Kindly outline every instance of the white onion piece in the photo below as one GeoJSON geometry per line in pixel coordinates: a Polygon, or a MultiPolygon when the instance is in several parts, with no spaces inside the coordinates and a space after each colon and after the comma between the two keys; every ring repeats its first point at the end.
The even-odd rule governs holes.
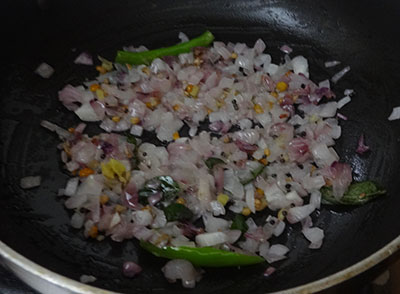
{"type": "Polygon", "coordinates": [[[321,192],[319,191],[315,191],[311,193],[310,200],[310,204],[314,206],[316,209],[320,209],[321,199],[321,192]]]}
{"type": "Polygon", "coordinates": [[[307,59],[302,56],[296,56],[296,57],[292,59],[291,64],[293,68],[294,73],[297,74],[303,74],[304,76],[308,78],[309,76],[308,67],[308,63],[307,59]]]}
{"type": "Polygon", "coordinates": [[[345,89],[344,92],[345,97],[346,96],[350,96],[354,94],[355,93],[354,89],[345,89]]]}
{"type": "Polygon", "coordinates": [[[326,61],[324,64],[326,68],[333,67],[340,64],[342,62],[338,61],[334,60],[335,61],[326,61]]]}
{"type": "Polygon", "coordinates": [[[288,249],[286,246],[279,244],[275,244],[270,247],[264,258],[266,259],[268,263],[272,263],[286,258],[285,254],[286,255],[289,251],[289,247],[288,249]]]}
{"type": "Polygon", "coordinates": [[[266,45],[262,39],[258,39],[255,44],[254,47],[255,52],[258,54],[260,54],[265,50],[266,46],[266,45]]]}
{"type": "Polygon", "coordinates": [[[231,55],[231,54],[225,46],[225,44],[217,41],[218,42],[214,42],[214,47],[217,53],[222,56],[225,60],[229,58],[231,55]]]}
{"type": "Polygon", "coordinates": [[[40,124],[41,126],[51,131],[56,132],[58,136],[62,139],[67,139],[71,137],[72,135],[71,133],[64,129],[58,126],[57,125],[45,120],[42,120],[40,124]]]}
{"type": "Polygon", "coordinates": [[[227,169],[224,173],[224,189],[232,193],[233,198],[238,200],[242,200],[244,197],[244,190],[243,186],[238,178],[234,173],[233,170],[227,169]]]}
{"type": "Polygon", "coordinates": [[[201,273],[195,269],[189,261],[180,259],[176,259],[168,262],[166,264],[162,269],[163,274],[167,280],[173,283],[180,279],[182,282],[182,286],[186,288],[194,288],[196,284],[201,278],[201,273]]]}
{"type": "Polygon", "coordinates": [[[228,239],[227,242],[227,243],[232,244],[236,242],[240,237],[242,233],[240,230],[227,230],[229,231],[225,231],[225,235],[226,234],[228,239]]]}
{"type": "Polygon", "coordinates": [[[135,136],[140,137],[143,133],[143,127],[139,125],[133,125],[130,130],[130,134],[131,134],[135,136]]]}
{"type": "Polygon", "coordinates": [[[246,240],[238,243],[239,246],[244,250],[251,253],[256,253],[259,249],[260,242],[257,241],[257,240],[250,238],[246,238],[246,240]]]}
{"type": "Polygon", "coordinates": [[[91,105],[90,103],[83,103],[79,108],[75,110],[75,113],[81,120],[91,122],[98,121],[102,119],[97,115],[97,114],[94,109],[91,105]]]}
{"type": "Polygon", "coordinates": [[[251,212],[254,213],[256,212],[255,207],[255,199],[254,194],[255,190],[254,189],[254,185],[251,183],[250,183],[245,186],[245,195],[246,203],[251,212]]]}
{"type": "Polygon", "coordinates": [[[246,202],[238,200],[234,200],[234,204],[229,206],[229,210],[230,210],[236,213],[241,213],[244,207],[246,207],[246,202]]]}
{"type": "Polygon", "coordinates": [[[205,233],[197,235],[196,234],[195,240],[196,244],[197,244],[201,247],[213,246],[225,243],[229,240],[227,235],[225,233],[221,232],[213,232],[209,233],[205,233]]]}
{"type": "Polygon", "coordinates": [[[281,189],[275,184],[274,184],[270,186],[265,190],[264,189],[264,193],[266,196],[266,201],[267,199],[269,209],[273,210],[274,211],[290,205],[290,201],[285,197],[285,195],[281,189]]]}
{"type": "Polygon", "coordinates": [[[164,211],[161,210],[153,206],[152,207],[152,212],[153,212],[155,216],[153,221],[151,225],[152,228],[161,228],[165,226],[167,222],[166,215],[165,217],[164,211]]]}
{"type": "Polygon", "coordinates": [[[247,47],[245,43],[236,43],[233,49],[235,53],[240,54],[244,51],[247,47]]]}
{"type": "Polygon", "coordinates": [[[226,88],[231,88],[233,86],[234,80],[234,79],[223,77],[220,81],[218,87],[223,89],[226,88]]]}
{"type": "Polygon", "coordinates": [[[184,42],[188,42],[189,40],[188,36],[184,33],[183,32],[179,32],[178,37],[181,41],[182,43],[184,42]]]}
{"type": "Polygon", "coordinates": [[[196,247],[195,243],[194,242],[189,240],[189,239],[182,235],[179,236],[175,238],[172,238],[171,243],[172,246],[180,247],[178,246],[194,247],[192,248],[196,247]]]}
{"type": "Polygon", "coordinates": [[[91,275],[81,275],[80,278],[80,282],[83,283],[91,283],[96,281],[97,279],[97,278],[91,275]]]}
{"type": "Polygon", "coordinates": [[[209,233],[216,232],[224,231],[228,229],[230,225],[230,222],[222,218],[218,218],[214,217],[210,214],[206,214],[204,215],[203,216],[203,222],[205,226],[205,231],[209,233]]]}
{"type": "Polygon", "coordinates": [[[329,79],[328,79],[321,81],[318,85],[319,88],[326,88],[330,89],[330,84],[329,79]]]}
{"type": "Polygon", "coordinates": [[[307,205],[290,208],[288,211],[286,218],[290,224],[296,223],[304,219],[308,216],[315,210],[315,206],[310,204],[307,205]]]}
{"type": "Polygon", "coordinates": [[[346,96],[344,97],[338,101],[337,108],[340,109],[345,105],[349,103],[350,101],[351,103],[351,98],[348,96],[346,96]]]}
{"type": "Polygon", "coordinates": [[[279,221],[275,228],[273,232],[273,235],[277,237],[281,235],[285,229],[286,225],[287,224],[283,221],[279,221]]]}
{"type": "Polygon", "coordinates": [[[392,112],[388,118],[388,120],[391,120],[389,121],[400,119],[400,106],[398,107],[394,107],[392,111],[392,112]]]}
{"type": "Polygon", "coordinates": [[[54,70],[51,66],[46,63],[42,63],[36,68],[35,73],[39,75],[43,78],[47,79],[49,78],[53,75],[54,71],[54,70]]]}
{"type": "Polygon", "coordinates": [[[271,63],[270,64],[269,63],[265,69],[264,67],[264,71],[271,75],[271,76],[275,75],[279,68],[279,66],[275,64],[271,63]]]}
{"type": "Polygon", "coordinates": [[[322,245],[323,240],[324,236],[324,232],[322,229],[316,227],[312,228],[307,228],[302,230],[303,235],[312,243],[309,246],[310,249],[317,249],[321,247],[322,245]]]}
{"type": "Polygon", "coordinates": [[[41,176],[28,176],[20,179],[20,187],[23,189],[28,189],[40,186],[41,182],[41,176]]]}
{"type": "Polygon", "coordinates": [[[348,66],[344,68],[340,71],[335,74],[331,79],[332,82],[337,83],[346,73],[350,71],[350,66],[348,66]]]}
{"type": "Polygon", "coordinates": [[[298,194],[295,190],[293,190],[285,195],[286,199],[297,206],[299,206],[303,205],[303,200],[298,194]]]}
{"type": "Polygon", "coordinates": [[[78,187],[79,181],[79,177],[77,177],[69,179],[67,183],[64,191],[64,195],[67,196],[73,196],[76,192],[78,187]]]}
{"type": "Polygon", "coordinates": [[[119,214],[120,213],[115,212],[117,213],[114,213],[111,219],[109,226],[109,228],[112,228],[117,225],[121,222],[121,218],[119,214]]]}
{"type": "Polygon", "coordinates": [[[223,205],[218,201],[215,200],[210,202],[211,211],[214,216],[225,215],[226,211],[224,205],[223,205]]]}
{"type": "Polygon", "coordinates": [[[265,259],[266,259],[266,257],[268,253],[270,246],[270,245],[268,241],[264,241],[266,242],[261,243],[259,247],[259,255],[265,259]]]}
{"type": "Polygon", "coordinates": [[[328,103],[318,106],[319,110],[318,113],[319,116],[325,118],[334,117],[338,108],[338,102],[328,102],[328,103]]]}
{"type": "Polygon", "coordinates": [[[79,212],[76,212],[72,215],[70,223],[73,228],[78,229],[82,228],[85,219],[85,215],[79,212]]]}
{"type": "Polygon", "coordinates": [[[339,156],[337,154],[333,149],[334,148],[328,148],[326,144],[320,143],[312,146],[311,151],[314,158],[314,160],[318,166],[324,167],[329,166],[334,162],[339,160],[339,156]]]}
{"type": "Polygon", "coordinates": [[[83,52],[79,55],[78,55],[74,61],[75,64],[89,65],[93,65],[93,59],[91,55],[86,52],[83,52]]]}

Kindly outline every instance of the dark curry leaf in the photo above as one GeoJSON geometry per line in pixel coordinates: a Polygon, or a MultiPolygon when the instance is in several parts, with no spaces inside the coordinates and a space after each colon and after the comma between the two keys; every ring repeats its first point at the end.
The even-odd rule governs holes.
{"type": "Polygon", "coordinates": [[[172,221],[185,220],[190,220],[193,216],[193,215],[192,211],[185,206],[185,205],[177,203],[172,203],[163,209],[168,222],[172,221]]]}
{"type": "Polygon", "coordinates": [[[333,195],[332,187],[322,187],[321,192],[323,204],[334,205],[361,205],[366,203],[376,198],[377,197],[386,193],[386,190],[381,187],[376,183],[372,181],[365,181],[361,182],[355,182],[350,185],[348,189],[345,193],[342,198],[338,199],[333,195]]]}

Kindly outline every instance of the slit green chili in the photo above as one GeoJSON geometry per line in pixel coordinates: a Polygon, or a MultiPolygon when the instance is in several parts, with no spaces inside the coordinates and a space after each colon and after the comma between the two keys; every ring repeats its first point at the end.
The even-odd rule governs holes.
{"type": "Polygon", "coordinates": [[[238,266],[251,265],[264,262],[264,260],[261,256],[244,254],[222,250],[211,247],[205,247],[197,248],[181,246],[179,247],[168,246],[161,248],[142,240],[140,244],[142,248],[156,256],[171,259],[184,259],[190,261],[194,266],[209,267],[223,267],[238,266]]]}
{"type": "Polygon", "coordinates": [[[125,64],[131,64],[135,65],[146,64],[150,64],[154,59],[159,58],[166,56],[175,56],[184,53],[190,52],[191,49],[195,47],[205,47],[211,44],[214,39],[213,35],[210,31],[206,31],[201,35],[193,39],[186,42],[167,47],[160,48],[148,51],[140,52],[118,51],[115,60],[116,63],[125,64]]]}

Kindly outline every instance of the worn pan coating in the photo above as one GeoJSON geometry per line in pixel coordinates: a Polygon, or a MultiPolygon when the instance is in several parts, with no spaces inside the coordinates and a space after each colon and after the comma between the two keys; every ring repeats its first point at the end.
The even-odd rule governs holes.
{"type": "MultiPolygon", "coordinates": [[[[93,77],[97,74],[92,67],[74,65],[72,61],[82,50],[112,59],[117,49],[129,44],[144,44],[151,48],[176,43],[179,30],[195,37],[206,29],[211,30],[220,41],[244,41],[251,45],[261,36],[267,44],[267,49],[278,62],[282,55],[277,48],[285,43],[291,45],[297,54],[302,54],[309,58],[312,80],[320,81],[331,76],[342,67],[327,69],[322,65],[325,60],[341,60],[343,66],[350,65],[353,70],[333,88],[340,98],[345,88],[353,88],[357,93],[352,103],[340,111],[350,119],[342,123],[343,133],[336,147],[342,159],[352,164],[355,180],[374,179],[386,186],[388,192],[385,198],[358,208],[337,208],[323,207],[315,224],[325,230],[325,242],[320,250],[312,251],[296,226],[286,231],[281,240],[292,249],[288,259],[279,264],[279,270],[269,278],[262,277],[264,267],[259,265],[238,269],[209,269],[192,293],[260,293],[280,291],[313,282],[338,272],[336,280],[326,279],[327,287],[353,275],[351,269],[346,272],[341,271],[365,259],[395,239],[400,233],[398,210],[400,206],[399,148],[400,122],[389,122],[387,118],[394,106],[400,105],[399,87],[400,43],[397,39],[400,25],[400,1],[335,0],[217,1],[162,0],[134,1],[55,0],[51,1],[7,1],[1,12],[5,21],[2,46],[7,49],[2,58],[1,110],[2,186],[0,201],[0,240],[30,260],[61,275],[77,280],[81,274],[90,274],[99,278],[93,285],[100,288],[127,293],[188,293],[178,284],[170,284],[164,279],[160,270],[165,261],[142,251],[134,240],[118,243],[107,240],[99,242],[85,240],[82,234],[68,226],[70,212],[63,208],[63,200],[56,197],[58,188],[64,186],[68,176],[63,172],[56,147],[58,139],[38,125],[44,118],[67,128],[79,121],[60,104],[56,94],[66,83],[79,84],[86,77],[93,77]],[[126,259],[135,260],[144,267],[144,272],[134,280],[121,276],[121,265],[126,259]],[[44,178],[40,188],[24,191],[18,187],[20,177],[39,174],[44,178]],[[34,70],[43,60],[53,66],[57,72],[48,81],[34,74],[34,70]],[[372,151],[363,157],[354,153],[360,133],[364,133],[372,151]]],[[[372,262],[363,264],[364,270],[398,248],[398,239],[384,255],[372,262]]],[[[305,288],[307,293],[324,287],[324,282],[319,281],[319,288],[305,288]]],[[[88,129],[96,133],[97,127],[91,125],[88,129]]]]}

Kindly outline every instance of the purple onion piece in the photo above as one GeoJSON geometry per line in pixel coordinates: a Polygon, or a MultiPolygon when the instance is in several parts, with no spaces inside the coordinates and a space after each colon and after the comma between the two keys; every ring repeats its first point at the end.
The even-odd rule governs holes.
{"type": "Polygon", "coordinates": [[[275,268],[271,266],[267,268],[264,272],[264,277],[268,277],[276,271],[276,268],[275,268]]]}
{"type": "Polygon", "coordinates": [[[159,202],[162,198],[162,193],[160,192],[157,193],[148,197],[148,202],[152,205],[154,205],[159,202]]]}
{"type": "Polygon", "coordinates": [[[367,144],[366,146],[364,140],[365,142],[364,134],[361,134],[361,135],[358,141],[358,146],[356,150],[357,153],[362,155],[363,154],[371,149],[369,148],[371,147],[367,146],[367,144]]]}
{"type": "Polygon", "coordinates": [[[285,53],[288,54],[290,54],[293,50],[292,48],[287,45],[284,45],[280,47],[280,50],[285,53]]]}
{"type": "Polygon", "coordinates": [[[142,268],[137,264],[131,261],[125,261],[122,268],[123,271],[123,275],[127,277],[132,278],[142,271],[142,268]]]}
{"type": "Polygon", "coordinates": [[[112,152],[114,148],[113,145],[105,141],[101,142],[100,146],[104,153],[107,154],[111,153],[112,152]]]}
{"type": "Polygon", "coordinates": [[[348,120],[347,116],[344,115],[340,113],[337,113],[337,117],[344,120],[348,120]]]}

